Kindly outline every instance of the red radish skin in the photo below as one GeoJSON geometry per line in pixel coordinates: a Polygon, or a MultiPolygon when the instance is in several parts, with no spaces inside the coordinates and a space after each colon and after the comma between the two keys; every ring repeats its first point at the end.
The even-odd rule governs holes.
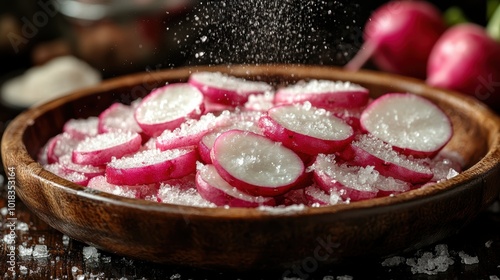
{"type": "Polygon", "coordinates": [[[436,105],[430,101],[414,94],[404,93],[390,93],[380,97],[369,105],[363,112],[360,119],[361,126],[366,131],[394,147],[394,149],[406,155],[422,158],[428,157],[432,158],[448,143],[453,134],[453,130],[451,122],[446,114],[436,105]]]}
{"type": "Polygon", "coordinates": [[[366,24],[364,30],[364,36],[365,42],[358,53],[344,68],[353,71],[358,70],[371,58],[377,67],[382,70],[408,76],[425,79],[427,70],[427,61],[433,47],[442,34],[446,31],[446,26],[442,18],[440,11],[433,5],[424,1],[392,1],[376,9],[366,24]]]}
{"type": "Polygon", "coordinates": [[[111,161],[112,158],[120,158],[126,155],[134,153],[140,149],[142,140],[141,136],[137,133],[125,132],[112,132],[110,133],[100,134],[96,136],[87,138],[78,144],[72,154],[72,162],[79,164],[87,164],[97,166],[104,165],[111,161]]]}
{"type": "Polygon", "coordinates": [[[204,166],[200,166],[196,175],[196,186],[198,191],[203,198],[219,206],[254,208],[262,205],[271,206],[275,206],[276,203],[273,197],[260,197],[252,196],[239,190],[232,186],[223,179],[222,179],[213,165],[206,165],[204,166]]]}
{"type": "Polygon", "coordinates": [[[366,105],[369,99],[369,90],[359,85],[348,82],[323,80],[312,80],[310,81],[303,81],[278,90],[275,95],[274,103],[278,105],[299,103],[306,102],[310,102],[313,106],[326,109],[349,108],[358,108],[366,105]]]}
{"type": "Polygon", "coordinates": [[[132,186],[126,185],[120,185],[112,184],[108,182],[106,176],[97,176],[89,180],[88,187],[90,188],[120,196],[131,198],[144,199],[155,195],[158,191],[159,186],[157,184],[141,185],[136,185],[132,186]]]}
{"type": "Polygon", "coordinates": [[[185,83],[178,83],[176,84],[170,84],[153,91],[143,99],[136,109],[134,115],[135,119],[143,131],[148,135],[152,137],[158,136],[166,129],[171,130],[175,129],[188,119],[197,119],[204,113],[204,107],[203,94],[195,87],[185,83]]]}
{"type": "Polygon", "coordinates": [[[90,117],[85,119],[71,119],[66,122],[63,127],[63,132],[65,132],[72,136],[75,139],[82,140],[88,137],[94,136],[98,134],[98,123],[99,121],[97,117],[90,117]]]}
{"type": "Polygon", "coordinates": [[[277,142],[281,142],[285,146],[297,152],[312,155],[316,155],[320,153],[332,153],[341,150],[351,142],[354,138],[354,132],[352,128],[342,120],[332,115],[323,109],[311,107],[310,103],[307,102],[303,104],[293,105],[284,105],[271,108],[266,115],[260,118],[259,122],[259,126],[267,137],[277,142]]]}
{"type": "Polygon", "coordinates": [[[472,96],[496,110],[500,110],[500,42],[496,41],[487,34],[483,27],[470,23],[453,26],[447,30],[438,41],[430,54],[427,72],[427,78],[426,83],[432,86],[458,91],[472,96]]]}
{"type": "Polygon", "coordinates": [[[149,184],[156,183],[170,179],[183,177],[194,172],[196,164],[196,151],[193,149],[178,149],[165,151],[155,150],[147,150],[136,154],[111,161],[106,168],[106,177],[109,183],[120,185],[128,185],[149,184]]]}
{"type": "Polygon", "coordinates": [[[226,105],[237,106],[242,106],[247,102],[250,95],[263,94],[274,89],[268,84],[263,82],[251,81],[217,72],[198,72],[190,75],[188,82],[199,89],[210,102],[226,105]]]}
{"type": "Polygon", "coordinates": [[[370,166],[374,166],[375,168],[381,175],[388,176],[415,184],[419,184],[427,182],[434,176],[431,170],[428,166],[428,162],[405,156],[393,150],[391,146],[376,138],[370,135],[363,135],[353,142],[350,148],[353,152],[353,158],[351,161],[353,164],[365,167],[370,166]]]}
{"type": "Polygon", "coordinates": [[[49,164],[58,162],[60,157],[67,154],[71,154],[72,150],[74,150],[81,141],[81,140],[76,138],[70,134],[62,132],[64,133],[59,134],[52,138],[48,141],[47,152],[47,161],[49,164]]]}
{"type": "Polygon", "coordinates": [[[230,130],[222,134],[217,138],[211,151],[211,155],[212,161],[220,176],[231,185],[236,187],[246,193],[256,196],[277,196],[283,194],[304,180],[305,172],[304,164],[297,154],[285,147],[265,137],[251,132],[247,132],[239,130],[230,130]]]}

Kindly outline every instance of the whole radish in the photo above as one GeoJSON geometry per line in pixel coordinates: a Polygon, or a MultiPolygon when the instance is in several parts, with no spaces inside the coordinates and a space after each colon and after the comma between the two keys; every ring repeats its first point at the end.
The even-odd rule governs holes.
{"type": "Polygon", "coordinates": [[[392,1],[376,9],[365,26],[364,33],[364,43],[357,55],[345,66],[346,69],[354,71],[358,70],[371,58],[375,65],[382,70],[408,76],[419,78],[425,78],[427,65],[427,59],[435,43],[445,30],[446,26],[438,9],[430,3],[422,1],[392,1]]]}
{"type": "Polygon", "coordinates": [[[500,43],[491,38],[483,27],[470,23],[465,23],[452,27],[443,34],[434,47],[430,55],[428,63],[428,76],[426,81],[429,85],[459,91],[471,95],[487,104],[494,109],[500,110],[500,43]]]}

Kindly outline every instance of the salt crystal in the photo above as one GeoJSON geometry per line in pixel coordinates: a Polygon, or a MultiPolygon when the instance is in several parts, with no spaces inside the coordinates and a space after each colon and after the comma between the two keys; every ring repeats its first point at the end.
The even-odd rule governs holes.
{"type": "Polygon", "coordinates": [[[8,210],[7,207],[3,207],[0,209],[0,213],[2,216],[6,216],[8,214],[8,210]]]}
{"type": "Polygon", "coordinates": [[[20,265],[19,268],[20,273],[23,275],[29,274],[28,273],[28,268],[26,266],[20,265]]]}
{"type": "Polygon", "coordinates": [[[493,275],[489,276],[489,279],[492,280],[500,280],[500,278],[499,277],[495,275],[493,275]]]}
{"type": "Polygon", "coordinates": [[[389,267],[394,267],[402,264],[405,263],[406,258],[399,256],[395,256],[386,259],[382,262],[382,266],[389,267]]]}
{"type": "Polygon", "coordinates": [[[100,254],[96,248],[94,247],[89,246],[87,247],[83,247],[83,252],[82,252],[84,260],[96,260],[98,259],[100,254]]]}
{"type": "Polygon", "coordinates": [[[23,222],[17,222],[16,229],[20,231],[29,231],[29,227],[27,223],[23,222]]]}
{"type": "Polygon", "coordinates": [[[325,276],[321,279],[324,280],[334,280],[335,278],[336,277],[332,276],[326,275],[328,276],[325,276]]]}
{"type": "Polygon", "coordinates": [[[352,280],[353,278],[352,276],[346,275],[342,275],[344,276],[339,276],[335,279],[338,280],[352,280]]]}
{"type": "Polygon", "coordinates": [[[462,251],[461,251],[457,254],[460,256],[462,264],[470,265],[479,263],[479,260],[477,256],[475,257],[473,257],[469,255],[462,251]]]}
{"type": "Polygon", "coordinates": [[[486,242],[485,245],[486,248],[490,248],[493,242],[493,240],[490,240],[486,242]]]}
{"type": "Polygon", "coordinates": [[[33,253],[33,247],[28,247],[21,245],[19,245],[18,248],[18,255],[21,257],[27,257],[32,255],[33,253]]]}
{"type": "Polygon", "coordinates": [[[170,278],[170,280],[176,280],[181,279],[181,275],[177,273],[175,274],[173,274],[170,278]]]}
{"type": "Polygon", "coordinates": [[[33,250],[32,254],[34,258],[45,258],[49,257],[49,252],[46,245],[35,245],[33,249],[33,250]]]}
{"type": "Polygon", "coordinates": [[[345,91],[364,91],[367,89],[355,83],[350,82],[323,80],[312,80],[308,81],[300,81],[297,83],[280,90],[281,92],[285,92],[287,94],[301,94],[305,93],[310,94],[320,94],[336,92],[345,91]]]}
{"type": "Polygon", "coordinates": [[[262,206],[257,207],[258,210],[268,213],[278,215],[296,214],[295,213],[304,211],[307,207],[303,204],[292,204],[294,205],[284,206],[279,206],[275,207],[260,205],[262,206]]]}
{"type": "Polygon", "coordinates": [[[127,143],[131,141],[139,135],[133,132],[110,132],[108,133],[100,134],[93,137],[89,137],[79,143],[74,150],[80,152],[89,152],[101,150],[127,143]]]}
{"type": "Polygon", "coordinates": [[[435,248],[435,255],[431,252],[425,252],[419,257],[414,258],[410,258],[406,260],[406,264],[410,266],[413,274],[422,274],[435,275],[441,272],[445,272],[450,266],[454,264],[454,260],[449,256],[447,245],[442,244],[438,244],[435,248]]]}
{"type": "Polygon", "coordinates": [[[44,236],[40,236],[38,239],[38,242],[42,244],[46,241],[45,240],[44,236]]]}
{"type": "Polygon", "coordinates": [[[110,167],[119,169],[134,168],[142,166],[146,166],[153,165],[160,163],[177,158],[188,153],[192,151],[191,149],[175,149],[163,151],[156,149],[148,150],[136,153],[131,156],[127,156],[119,159],[113,158],[111,162],[107,165],[110,167]]]}

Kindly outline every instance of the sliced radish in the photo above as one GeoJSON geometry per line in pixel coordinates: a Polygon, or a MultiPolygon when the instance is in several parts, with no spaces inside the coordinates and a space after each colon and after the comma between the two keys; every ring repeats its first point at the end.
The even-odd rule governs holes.
{"type": "Polygon", "coordinates": [[[94,136],[98,134],[98,123],[99,119],[96,117],[90,117],[83,119],[71,119],[66,122],[63,127],[63,132],[67,133],[76,139],[82,140],[88,137],[94,136]]]}
{"type": "Polygon", "coordinates": [[[292,188],[301,181],[304,175],[304,164],[297,154],[280,144],[260,135],[250,132],[246,132],[239,130],[230,130],[220,135],[216,140],[211,151],[212,161],[221,177],[225,179],[228,183],[247,193],[257,196],[276,196],[284,193],[292,188]]]}
{"type": "Polygon", "coordinates": [[[417,184],[424,183],[430,180],[434,176],[428,165],[428,162],[423,159],[417,159],[410,157],[408,157],[396,151],[388,144],[370,134],[360,135],[357,140],[352,143],[351,147],[354,157],[352,160],[356,165],[365,166],[374,166],[376,170],[385,176],[390,176],[398,179],[417,184]]]}
{"type": "Polygon", "coordinates": [[[112,160],[106,167],[106,176],[109,183],[116,184],[127,185],[148,184],[155,183],[174,178],[179,178],[194,172],[196,167],[196,151],[193,149],[177,149],[162,151],[156,149],[152,150],[147,150],[134,154],[134,155],[112,160]]]}
{"type": "Polygon", "coordinates": [[[354,108],[364,106],[366,105],[369,99],[369,93],[368,89],[356,84],[349,82],[322,80],[312,80],[308,81],[303,81],[298,83],[278,90],[275,95],[275,104],[288,104],[307,101],[316,107],[328,109],[337,108],[354,108]]]}
{"type": "Polygon", "coordinates": [[[186,119],[193,118],[197,118],[202,114],[204,109],[203,94],[194,86],[184,83],[170,84],[153,91],[143,99],[136,109],[134,115],[135,119],[144,132],[148,135],[154,137],[159,135],[166,129],[172,130],[180,126],[186,119]]]}
{"type": "Polygon", "coordinates": [[[126,185],[118,185],[112,184],[108,182],[105,176],[97,176],[89,180],[88,187],[90,188],[98,190],[116,195],[125,197],[134,198],[146,199],[146,198],[156,194],[160,185],[155,184],[130,186],[126,185]]]}
{"type": "Polygon", "coordinates": [[[452,125],[448,117],[440,108],[430,101],[422,97],[413,94],[405,93],[392,93],[380,97],[369,105],[362,114],[360,121],[363,128],[367,131],[391,145],[396,149],[406,154],[418,157],[432,157],[438,153],[449,141],[453,132],[452,125]]]}
{"type": "Polygon", "coordinates": [[[330,190],[328,194],[322,189],[315,185],[308,186],[304,190],[304,194],[309,203],[307,203],[311,206],[322,206],[339,204],[344,202],[342,198],[338,192],[334,190],[330,190]]]}
{"type": "Polygon", "coordinates": [[[329,194],[332,190],[338,192],[344,200],[357,201],[373,198],[377,196],[378,190],[375,186],[376,182],[379,177],[378,172],[363,172],[366,170],[357,166],[349,166],[345,164],[340,164],[336,162],[333,155],[318,155],[316,160],[310,168],[314,171],[314,180],[319,187],[329,194]]]}
{"type": "Polygon", "coordinates": [[[103,133],[115,131],[127,131],[141,133],[142,131],[141,127],[138,124],[134,117],[134,112],[139,103],[138,104],[136,100],[132,105],[127,105],[120,103],[115,103],[113,104],[99,115],[98,129],[99,133],[103,133]]]}
{"type": "Polygon", "coordinates": [[[243,192],[232,186],[223,179],[217,172],[216,168],[212,165],[199,166],[196,176],[196,187],[201,196],[207,200],[219,206],[241,207],[245,207],[249,208],[253,207],[257,207],[261,205],[273,206],[276,204],[274,198],[270,197],[253,196],[243,192]]]}
{"type": "Polygon", "coordinates": [[[295,151],[311,155],[315,155],[319,153],[333,153],[342,149],[352,141],[354,137],[354,132],[352,128],[342,120],[332,115],[323,109],[311,107],[311,103],[307,102],[303,104],[277,106],[270,109],[267,115],[262,117],[259,121],[259,125],[266,136],[275,141],[283,143],[283,145],[295,151]]]}
{"type": "Polygon", "coordinates": [[[90,179],[83,174],[78,172],[66,170],[60,163],[54,163],[52,164],[48,164],[43,166],[44,168],[45,169],[53,173],[58,176],[63,178],[67,180],[82,186],[87,186],[89,180],[90,179]]]}
{"type": "Polygon", "coordinates": [[[198,149],[200,156],[201,160],[205,163],[212,163],[210,152],[217,137],[223,133],[230,130],[236,129],[244,131],[249,131],[257,134],[261,133],[260,129],[254,121],[239,121],[230,125],[224,126],[219,127],[208,133],[203,136],[198,144],[198,149]]]}
{"type": "Polygon", "coordinates": [[[48,141],[47,154],[47,161],[49,164],[58,162],[60,157],[67,154],[71,154],[72,152],[82,140],[76,138],[68,133],[61,133],[52,138],[48,141]]]}
{"type": "Polygon", "coordinates": [[[78,164],[103,165],[111,161],[112,158],[120,158],[128,154],[134,153],[140,149],[142,140],[141,136],[137,133],[127,132],[109,132],[111,133],[100,134],[96,136],[87,138],[78,144],[74,151],[72,153],[72,161],[78,164]]]}
{"type": "Polygon", "coordinates": [[[174,130],[165,130],[161,135],[157,137],[156,144],[156,148],[163,150],[193,146],[197,145],[203,136],[218,126],[225,125],[229,122],[229,111],[224,111],[220,116],[216,116],[211,113],[205,114],[198,120],[188,120],[179,127],[174,130]]]}
{"type": "Polygon", "coordinates": [[[274,90],[270,85],[264,82],[251,81],[217,72],[198,72],[190,75],[189,83],[198,88],[210,101],[218,103],[237,106],[242,105],[247,101],[250,95],[262,94],[269,91],[274,90]]]}
{"type": "Polygon", "coordinates": [[[63,168],[65,170],[69,172],[77,172],[82,174],[89,178],[89,179],[97,176],[104,175],[105,171],[105,167],[103,166],[97,166],[89,165],[77,164],[72,161],[72,155],[70,154],[65,154],[59,158],[59,162],[63,168]]]}
{"type": "Polygon", "coordinates": [[[456,153],[448,152],[450,151],[441,150],[439,154],[430,161],[430,167],[434,175],[434,176],[430,181],[434,182],[438,182],[449,179],[457,175],[462,171],[463,165],[463,159],[456,153]]]}

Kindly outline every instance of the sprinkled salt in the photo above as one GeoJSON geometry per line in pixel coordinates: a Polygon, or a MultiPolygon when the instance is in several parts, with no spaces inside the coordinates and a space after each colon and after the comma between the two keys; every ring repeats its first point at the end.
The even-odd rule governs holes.
{"type": "Polygon", "coordinates": [[[302,204],[292,204],[294,205],[284,206],[276,206],[278,207],[265,206],[263,205],[256,208],[259,210],[268,213],[277,215],[281,215],[294,214],[298,212],[304,211],[306,208],[306,206],[302,204]]]}
{"type": "Polygon", "coordinates": [[[62,238],[62,243],[64,246],[68,246],[70,241],[70,240],[69,236],[65,235],[63,235],[62,238]]]}
{"type": "Polygon", "coordinates": [[[18,248],[18,254],[20,257],[24,257],[31,256],[33,253],[33,247],[28,247],[21,245],[19,245],[18,248]]]}
{"type": "Polygon", "coordinates": [[[98,134],[98,125],[99,119],[93,116],[85,119],[71,119],[66,122],[63,128],[63,131],[68,133],[77,139],[83,139],[88,136],[94,136],[98,134]]]}
{"type": "Polygon", "coordinates": [[[34,258],[45,258],[49,257],[49,252],[46,245],[40,245],[38,244],[34,246],[32,254],[34,258]]]}
{"type": "Polygon", "coordinates": [[[175,149],[163,151],[156,149],[152,149],[136,153],[131,156],[127,156],[119,159],[113,158],[111,162],[110,162],[107,167],[120,169],[135,168],[143,166],[148,166],[153,165],[177,158],[190,152],[192,150],[186,149],[175,149]]]}
{"type": "Polygon", "coordinates": [[[189,176],[186,180],[173,180],[166,182],[162,183],[158,191],[158,199],[163,203],[168,203],[172,204],[200,207],[216,207],[216,205],[207,201],[200,196],[196,189],[194,182],[194,177],[189,176]]]}
{"type": "Polygon", "coordinates": [[[441,272],[445,272],[450,266],[454,264],[454,260],[449,256],[447,245],[441,244],[435,245],[435,255],[431,252],[425,252],[419,257],[414,258],[410,258],[406,260],[406,264],[410,266],[413,274],[422,274],[435,275],[441,272]]]}
{"type": "Polygon", "coordinates": [[[473,257],[469,255],[462,251],[461,250],[458,254],[461,259],[461,261],[463,264],[470,265],[479,263],[479,260],[477,256],[475,257],[473,257]]]}
{"type": "Polygon", "coordinates": [[[82,252],[84,260],[92,260],[94,261],[98,259],[100,255],[100,254],[96,248],[91,246],[86,246],[88,247],[83,247],[83,251],[82,252]]]}
{"type": "Polygon", "coordinates": [[[177,280],[181,279],[181,275],[177,273],[175,274],[173,274],[170,278],[170,280],[177,280]]]}

